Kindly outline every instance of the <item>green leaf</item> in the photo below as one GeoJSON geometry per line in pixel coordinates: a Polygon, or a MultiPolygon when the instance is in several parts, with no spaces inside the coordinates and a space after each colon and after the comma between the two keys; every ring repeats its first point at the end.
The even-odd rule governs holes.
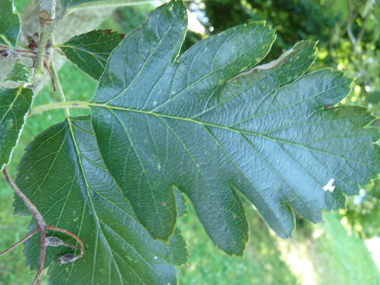
{"type": "Polygon", "coordinates": [[[119,44],[124,37],[119,33],[100,30],[96,31],[95,30],[87,33],[76,36],[70,39],[64,43],[57,46],[62,49],[68,59],[74,63],[83,71],[96,80],[99,80],[104,70],[108,58],[113,49],[119,44]]]}
{"type": "Polygon", "coordinates": [[[24,88],[22,84],[18,88],[12,89],[4,88],[0,89],[0,167],[2,170],[4,166],[10,162],[12,153],[15,146],[16,146],[25,122],[25,117],[31,106],[33,95],[33,90],[24,88]]]}
{"type": "Polygon", "coordinates": [[[141,4],[150,2],[154,2],[156,0],[61,0],[62,6],[65,9],[69,8],[73,10],[80,9],[97,8],[127,6],[129,6],[141,4]]]}
{"type": "MultiPolygon", "coordinates": [[[[40,211],[48,225],[65,229],[77,235],[83,242],[85,246],[84,256],[72,263],[59,266],[56,261],[58,255],[76,252],[65,247],[48,248],[45,266],[51,265],[48,274],[52,284],[177,284],[175,267],[170,264],[180,265],[186,263],[188,255],[184,241],[177,229],[168,244],[154,240],[138,222],[130,204],[106,169],[99,153],[89,117],[77,117],[53,126],[35,138],[29,145],[19,167],[16,183],[40,211]]],[[[39,236],[35,236],[26,242],[26,262],[34,269],[38,268],[39,246],[39,236]]],[[[15,212],[24,214],[28,211],[18,197],[15,201],[15,212]]],[[[57,232],[49,232],[74,245],[76,240],[57,232]]],[[[34,220],[28,228],[35,229],[34,220]]]]}
{"type": "Polygon", "coordinates": [[[1,0],[0,3],[0,44],[2,44],[15,48],[20,32],[21,24],[19,16],[14,12],[13,1],[5,0],[1,0]]]}
{"type": "Polygon", "coordinates": [[[17,60],[11,71],[7,74],[5,78],[5,82],[9,81],[20,82],[27,82],[28,84],[31,74],[31,70],[27,68],[27,66],[18,61],[17,60]]]}
{"type": "MultiPolygon", "coordinates": [[[[111,80],[118,83],[116,89],[110,90],[112,92],[122,92],[125,86],[132,83],[131,91],[136,92],[132,96],[139,101],[141,94],[153,88],[166,69],[170,60],[176,57],[183,41],[187,26],[186,5],[182,2],[170,2],[152,12],[147,22],[124,40],[122,48],[114,50],[116,60],[109,61],[108,65],[121,71],[116,73],[104,75],[107,81],[111,80]],[[140,78],[150,78],[149,82],[144,82],[145,86],[141,86],[140,78]]],[[[165,182],[159,179],[161,173],[165,168],[164,164],[155,164],[153,159],[151,166],[154,170],[153,177],[149,177],[151,172],[142,165],[138,165],[140,159],[133,155],[134,149],[129,153],[133,156],[130,160],[125,157],[125,149],[130,147],[127,136],[121,141],[112,142],[119,145],[120,149],[114,148],[108,149],[106,154],[108,161],[120,150],[123,155],[119,156],[115,160],[122,159],[126,162],[121,171],[116,170],[115,178],[121,187],[126,190],[126,195],[131,202],[140,221],[150,232],[156,238],[167,240],[172,234],[175,227],[177,215],[174,193],[172,188],[163,190],[165,182]],[[129,169],[131,162],[134,166],[129,169]],[[161,207],[165,203],[168,207],[161,207]],[[132,191],[129,189],[137,189],[132,191]]],[[[107,126],[102,124],[95,128],[106,128],[106,137],[111,129],[107,126]]],[[[105,79],[99,88],[108,88],[105,84],[105,79]]],[[[111,173],[115,171],[111,162],[109,165],[111,173]]],[[[164,155],[162,152],[155,155],[164,155]]],[[[134,129],[138,131],[138,126],[134,129]]]]}
{"type": "Polygon", "coordinates": [[[184,34],[178,32],[186,25],[185,21],[173,21],[176,17],[185,19],[186,7],[181,3],[172,1],[153,12],[147,23],[129,35],[111,54],[95,95],[90,104],[93,113],[92,122],[101,154],[108,169],[129,200],[139,220],[155,238],[167,239],[174,228],[176,216],[170,208],[177,209],[172,190],[174,185],[188,196],[207,232],[215,244],[230,254],[242,255],[248,236],[246,217],[239,198],[238,192],[255,205],[271,228],[281,237],[290,237],[295,223],[293,209],[311,222],[322,222],[321,209],[330,210],[344,206],[345,194],[357,194],[359,184],[365,184],[378,173],[379,149],[374,143],[379,137],[377,130],[365,128],[374,118],[365,109],[356,107],[337,107],[322,109],[325,105],[338,103],[350,93],[351,81],[340,72],[327,69],[304,75],[315,59],[315,44],[307,41],[298,43],[276,61],[252,68],[267,54],[275,37],[273,31],[260,22],[235,27],[196,44],[180,57],[175,58],[184,34]],[[334,183],[335,189],[325,186],[334,183]],[[160,24],[151,23],[158,19],[160,24]]]}

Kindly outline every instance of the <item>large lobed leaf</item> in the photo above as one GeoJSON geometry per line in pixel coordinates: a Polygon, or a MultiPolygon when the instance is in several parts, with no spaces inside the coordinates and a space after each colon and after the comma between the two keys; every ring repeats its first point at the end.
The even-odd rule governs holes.
{"type": "MultiPolygon", "coordinates": [[[[25,155],[20,163],[16,183],[38,208],[48,225],[68,230],[77,235],[85,245],[85,256],[70,264],[58,266],[56,262],[56,256],[69,252],[65,247],[49,249],[46,256],[45,267],[53,262],[48,272],[51,284],[177,284],[174,265],[181,265],[187,262],[188,254],[186,250],[185,243],[178,230],[170,237],[169,244],[154,240],[138,222],[131,206],[127,199],[123,196],[120,188],[107,171],[98,151],[89,117],[74,118],[54,126],[42,133],[27,147],[25,155]]],[[[35,236],[26,243],[26,251],[27,263],[34,269],[38,268],[39,246],[39,237],[35,236]]],[[[27,210],[20,199],[16,199],[15,204],[16,213],[26,214],[27,210]]],[[[67,242],[76,243],[67,236],[54,233],[67,242]]],[[[34,221],[29,228],[35,228],[34,221]]]]}
{"type": "Polygon", "coordinates": [[[95,30],[87,33],[75,36],[64,43],[56,46],[62,49],[68,59],[69,59],[74,63],[82,70],[96,80],[98,81],[103,72],[107,61],[110,54],[116,46],[120,43],[124,36],[122,34],[115,32],[111,32],[108,30],[95,30]]]}
{"type": "Polygon", "coordinates": [[[20,85],[19,87],[14,89],[4,88],[0,89],[0,169],[2,169],[5,165],[9,163],[14,148],[17,144],[19,137],[25,122],[26,115],[30,108],[32,103],[33,93],[32,89],[27,89],[20,85]]]}
{"type": "Polygon", "coordinates": [[[1,0],[0,3],[0,44],[2,44],[15,48],[20,32],[21,25],[19,16],[15,12],[14,14],[13,0],[1,0]]]}
{"type": "MultiPolygon", "coordinates": [[[[178,57],[187,27],[186,6],[182,1],[171,1],[152,12],[147,22],[124,39],[109,57],[94,98],[88,104],[92,109],[92,117],[70,119],[45,131],[31,143],[20,165],[16,183],[40,210],[50,225],[64,228],[80,236],[86,247],[85,256],[72,264],[59,267],[53,260],[66,249],[49,250],[46,264],[53,262],[49,272],[52,284],[160,284],[176,282],[174,269],[170,264],[184,264],[187,256],[184,243],[175,227],[177,219],[186,213],[185,200],[179,191],[189,198],[207,232],[216,245],[229,254],[242,255],[248,238],[247,219],[240,201],[241,195],[255,205],[271,228],[281,237],[289,237],[294,227],[294,210],[312,222],[321,222],[321,209],[330,210],[344,206],[345,194],[356,194],[358,184],[365,184],[378,173],[379,149],[375,143],[379,138],[377,130],[366,127],[374,118],[364,108],[342,106],[327,108],[323,106],[339,103],[350,91],[351,81],[340,72],[326,69],[304,75],[315,59],[315,44],[307,41],[300,42],[274,62],[257,66],[269,51],[275,38],[274,31],[260,21],[236,27],[200,42],[178,57]],[[324,186],[330,184],[333,178],[335,189],[324,186]]],[[[39,253],[38,236],[28,242],[26,253],[28,263],[35,269],[39,253]]],[[[23,213],[27,210],[17,198],[16,212],[23,213]]]]}
{"type": "MultiPolygon", "coordinates": [[[[365,184],[378,173],[379,149],[374,143],[378,138],[378,131],[368,128],[362,129],[374,119],[365,109],[356,107],[339,107],[323,109],[326,104],[338,104],[350,91],[351,81],[337,71],[325,69],[303,76],[315,59],[315,44],[307,41],[299,43],[274,62],[251,69],[267,54],[274,39],[273,30],[258,22],[236,27],[198,43],[181,56],[176,58],[185,30],[174,26],[173,21],[162,16],[174,10],[176,17],[186,19],[184,4],[173,1],[152,13],[147,23],[128,36],[112,53],[91,104],[93,113],[92,121],[99,148],[107,168],[125,193],[141,223],[157,238],[167,239],[174,230],[176,215],[170,209],[175,207],[172,189],[174,185],[188,196],[207,232],[216,244],[228,253],[242,255],[248,237],[246,216],[237,193],[240,193],[255,205],[271,228],[281,237],[289,237],[294,227],[294,216],[292,208],[308,220],[321,222],[321,209],[329,210],[344,207],[344,194],[356,194],[358,184],[365,184]],[[332,178],[337,188],[332,192],[322,189],[332,178]]],[[[185,26],[185,21],[178,20],[175,24],[185,26]]]]}

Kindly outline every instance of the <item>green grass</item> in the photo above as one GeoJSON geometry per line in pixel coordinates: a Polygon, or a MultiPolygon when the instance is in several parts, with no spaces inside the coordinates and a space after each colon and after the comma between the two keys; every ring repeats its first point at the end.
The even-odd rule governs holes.
{"type": "Polygon", "coordinates": [[[213,244],[206,234],[202,226],[198,220],[192,208],[190,210],[190,214],[179,221],[179,226],[188,244],[189,251],[191,256],[189,266],[183,266],[180,270],[179,279],[181,284],[216,284],[220,285],[227,284],[301,284],[300,279],[296,277],[287,264],[281,260],[281,253],[276,245],[276,238],[271,235],[267,226],[258,215],[258,214],[247,206],[249,214],[250,235],[250,239],[243,258],[234,256],[230,256],[224,253],[213,244]]]}
{"type": "Polygon", "coordinates": [[[322,285],[328,284],[345,285],[380,285],[380,273],[365,245],[363,240],[348,235],[346,229],[341,225],[339,214],[335,213],[325,214],[326,223],[314,225],[307,222],[302,228],[294,232],[292,239],[283,240],[277,237],[270,231],[257,212],[253,211],[247,206],[247,210],[250,228],[250,239],[243,259],[226,255],[217,248],[213,244],[207,236],[192,209],[189,215],[179,221],[179,226],[187,242],[191,257],[189,266],[185,266],[180,269],[179,279],[182,284],[234,284],[238,285],[255,284],[291,285],[295,284],[322,285]]]}

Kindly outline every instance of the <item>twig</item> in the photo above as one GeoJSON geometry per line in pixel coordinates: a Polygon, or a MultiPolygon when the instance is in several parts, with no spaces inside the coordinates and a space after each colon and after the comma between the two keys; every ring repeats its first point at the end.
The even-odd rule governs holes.
{"type": "Polygon", "coordinates": [[[78,249],[82,252],[78,255],[67,254],[58,258],[58,263],[61,264],[73,262],[77,259],[82,257],[84,253],[85,248],[83,242],[74,234],[66,230],[50,226],[47,226],[41,214],[34,205],[25,195],[18,187],[13,181],[8,172],[6,166],[4,166],[3,172],[9,184],[13,190],[20,198],[28,208],[31,212],[36,222],[37,228],[21,240],[4,251],[0,253],[0,256],[8,252],[26,240],[39,231],[41,231],[40,247],[40,253],[38,270],[36,275],[31,285],[40,284],[40,280],[43,269],[47,243],[46,230],[52,230],[61,232],[71,236],[80,244],[80,247],[66,243],[62,241],[62,245],[78,249]]]}
{"type": "MultiPolygon", "coordinates": [[[[20,53],[28,53],[37,54],[37,52],[27,50],[23,50],[11,49],[20,53]]],[[[0,47],[10,49],[12,48],[6,47],[8,46],[2,45],[0,43],[0,47]]]]}
{"type": "Polygon", "coordinates": [[[358,36],[356,40],[355,49],[357,49],[361,42],[365,32],[368,21],[370,19],[371,13],[371,9],[369,9],[362,24],[362,26],[358,36]]]}
{"type": "Polygon", "coordinates": [[[13,249],[23,242],[30,238],[32,236],[40,230],[38,228],[36,229],[30,233],[25,237],[7,249],[0,253],[0,257],[6,253],[13,249]]]}
{"type": "MultiPolygon", "coordinates": [[[[62,101],[65,102],[66,102],[66,99],[61,85],[60,82],[57,72],[53,63],[52,61],[51,66],[51,70],[54,80],[56,83],[58,88],[57,89],[58,92],[62,101]]],[[[68,108],[65,108],[64,110],[66,118],[69,118],[70,114],[68,108]]]]}
{"type": "Polygon", "coordinates": [[[6,166],[4,166],[3,172],[9,184],[13,190],[20,198],[30,211],[34,218],[37,225],[37,230],[41,230],[41,241],[40,239],[41,245],[39,263],[38,271],[31,285],[38,284],[40,283],[40,279],[42,271],[44,266],[44,262],[46,250],[46,224],[41,214],[35,206],[25,195],[18,187],[13,181],[8,172],[6,166]]]}
{"type": "Polygon", "coordinates": [[[56,91],[56,87],[53,75],[48,62],[45,56],[44,60],[44,64],[48,71],[51,79],[54,91],[54,92],[56,91]]]}
{"type": "MultiPolygon", "coordinates": [[[[71,236],[72,237],[79,243],[81,247],[80,248],[81,252],[79,256],[77,257],[79,258],[83,256],[85,250],[83,242],[75,235],[72,233],[66,230],[50,226],[47,226],[46,229],[48,230],[52,230],[61,232],[71,236]]],[[[65,245],[70,246],[79,249],[79,248],[67,244],[65,245]]]]}

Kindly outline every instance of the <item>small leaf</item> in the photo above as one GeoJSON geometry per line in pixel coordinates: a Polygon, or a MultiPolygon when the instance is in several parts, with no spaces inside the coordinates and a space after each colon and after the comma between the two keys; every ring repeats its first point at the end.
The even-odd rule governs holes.
{"type": "MultiPolygon", "coordinates": [[[[85,250],[83,257],[68,264],[63,264],[66,258],[61,258],[61,267],[57,262],[57,257],[80,252],[66,247],[48,247],[45,266],[51,265],[49,272],[50,284],[100,284],[104,285],[123,284],[177,284],[174,265],[180,265],[187,262],[188,255],[184,241],[177,228],[168,244],[154,240],[138,222],[130,204],[105,167],[99,153],[89,117],[77,117],[53,126],[36,137],[29,145],[19,167],[16,183],[40,211],[48,225],[65,229],[77,235],[84,242],[85,250]]],[[[38,268],[39,246],[39,236],[36,235],[26,242],[25,254],[27,263],[34,269],[38,268]]],[[[27,213],[27,210],[19,198],[15,198],[15,213],[27,213]]],[[[54,235],[67,243],[75,244],[75,239],[55,231],[54,235]]],[[[35,228],[34,220],[28,228],[35,228]]]]}
{"type": "Polygon", "coordinates": [[[9,81],[20,82],[27,82],[28,84],[31,74],[31,70],[27,68],[27,66],[18,61],[17,60],[11,71],[7,74],[5,78],[5,82],[9,81]]]}
{"type": "Polygon", "coordinates": [[[13,0],[9,1],[10,0],[1,0],[0,3],[0,44],[2,44],[15,48],[20,32],[21,24],[19,16],[15,12],[14,14],[13,0]]]}
{"type": "Polygon", "coordinates": [[[13,89],[4,88],[0,89],[0,167],[2,170],[4,166],[10,162],[12,153],[15,146],[16,146],[24,124],[26,115],[30,108],[32,103],[33,91],[30,89],[23,88],[23,84],[18,87],[19,88],[13,89]]]}
{"type": "Polygon", "coordinates": [[[183,33],[168,32],[167,26],[172,26],[173,17],[162,17],[173,13],[177,17],[186,12],[186,7],[173,1],[153,11],[147,23],[130,34],[111,54],[95,95],[89,104],[92,108],[92,122],[101,154],[108,169],[129,200],[138,218],[153,236],[164,239],[170,235],[176,216],[168,216],[168,209],[177,207],[171,196],[174,185],[189,197],[203,225],[215,244],[230,254],[242,255],[248,238],[247,220],[238,193],[255,205],[271,228],[281,237],[290,237],[295,221],[292,208],[311,222],[322,222],[321,209],[330,210],[345,206],[345,194],[357,194],[359,184],[365,184],[379,172],[380,149],[375,143],[379,137],[377,129],[365,128],[374,118],[364,108],[343,106],[324,109],[327,104],[337,105],[351,91],[351,81],[340,72],[326,69],[304,75],[316,58],[315,43],[308,41],[300,42],[274,62],[254,67],[268,53],[275,36],[272,30],[259,21],[236,27],[201,41],[177,58],[178,41],[183,39],[183,33]],[[323,187],[333,179],[335,188],[331,191],[324,191],[323,187]],[[152,24],[153,19],[160,19],[160,25],[152,24]],[[163,211],[162,202],[167,205],[163,211]]]}
{"type": "Polygon", "coordinates": [[[73,10],[80,9],[85,9],[97,7],[97,8],[106,7],[110,7],[129,6],[141,4],[150,2],[154,2],[156,0],[61,0],[62,6],[65,10],[69,8],[73,10]]]}
{"type": "Polygon", "coordinates": [[[64,43],[57,46],[62,49],[68,59],[74,63],[83,71],[96,80],[98,81],[103,72],[107,61],[110,54],[116,46],[120,43],[123,38],[121,34],[116,32],[109,32],[109,30],[101,30],[95,31],[95,30],[87,33],[75,36],[64,43]]]}

